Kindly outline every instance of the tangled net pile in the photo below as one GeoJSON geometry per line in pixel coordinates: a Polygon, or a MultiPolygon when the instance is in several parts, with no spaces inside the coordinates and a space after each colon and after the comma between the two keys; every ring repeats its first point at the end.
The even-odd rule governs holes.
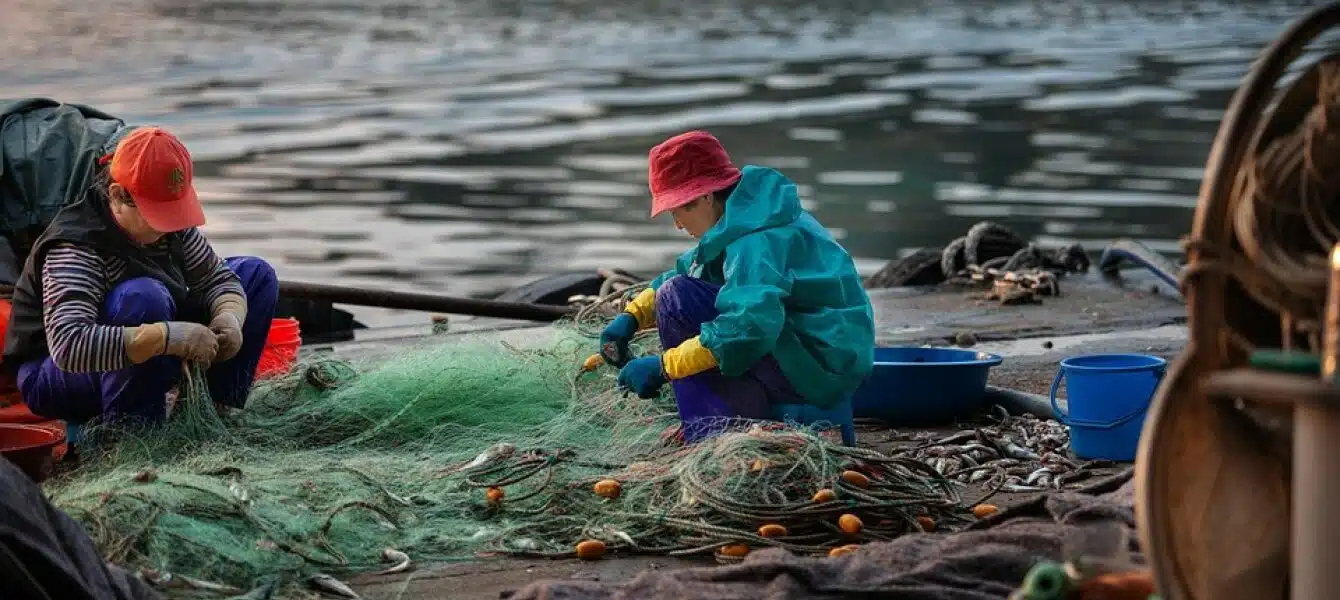
{"type": "Polygon", "coordinates": [[[582,360],[596,350],[596,341],[567,327],[554,327],[547,345],[528,332],[533,350],[481,339],[437,341],[378,363],[353,365],[325,357],[302,362],[288,376],[259,383],[245,411],[221,417],[198,390],[187,388],[165,427],[142,431],[91,430],[82,467],[47,484],[53,502],[86,525],[99,549],[113,562],[245,588],[266,579],[292,581],[315,572],[337,575],[384,569],[383,551],[391,547],[418,562],[469,558],[482,554],[573,556],[578,541],[599,539],[610,552],[709,554],[729,545],[776,546],[808,553],[922,529],[926,517],[951,527],[965,512],[951,484],[922,463],[841,446],[804,430],[770,426],[728,433],[691,447],[665,442],[662,435],[677,422],[672,398],[642,400],[616,392],[613,368],[582,372],[582,360]],[[866,523],[859,535],[839,532],[838,521],[849,513],[866,523]],[[611,500],[592,491],[600,480],[616,481],[621,493],[611,500]],[[762,524],[783,525],[786,535],[764,538],[758,533],[762,524]]]}

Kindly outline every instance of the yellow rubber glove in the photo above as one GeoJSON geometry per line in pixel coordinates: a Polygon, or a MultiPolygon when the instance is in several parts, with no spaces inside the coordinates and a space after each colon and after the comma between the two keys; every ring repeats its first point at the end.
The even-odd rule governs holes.
{"type": "Polygon", "coordinates": [[[625,308],[624,311],[632,315],[637,319],[640,329],[646,329],[655,326],[655,290],[648,288],[639,293],[625,308]]]}
{"type": "Polygon", "coordinates": [[[709,370],[718,366],[718,362],[713,354],[702,345],[699,336],[687,340],[677,347],[665,350],[662,356],[663,369],[669,380],[677,380],[709,370]]]}

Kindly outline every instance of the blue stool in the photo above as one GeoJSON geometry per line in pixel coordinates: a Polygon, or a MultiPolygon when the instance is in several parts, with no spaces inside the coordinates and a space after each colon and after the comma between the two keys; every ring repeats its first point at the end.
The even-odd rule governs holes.
{"type": "Polygon", "coordinates": [[[773,405],[772,412],[775,420],[798,424],[818,429],[835,426],[839,427],[841,431],[842,443],[847,447],[856,447],[856,435],[854,425],[853,405],[850,396],[834,407],[826,410],[807,404],[793,404],[773,405]]]}

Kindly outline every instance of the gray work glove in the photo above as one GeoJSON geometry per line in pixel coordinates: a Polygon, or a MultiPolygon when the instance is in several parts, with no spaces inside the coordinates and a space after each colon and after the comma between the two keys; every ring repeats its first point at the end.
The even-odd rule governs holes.
{"type": "Polygon", "coordinates": [[[215,335],[218,342],[217,362],[224,362],[234,357],[240,349],[243,339],[242,326],[236,314],[230,311],[223,311],[217,315],[210,321],[209,328],[215,335]]]}
{"type": "Polygon", "coordinates": [[[206,326],[193,322],[171,321],[165,323],[167,335],[165,355],[175,356],[185,360],[205,365],[213,364],[220,348],[216,334],[206,326]]]}

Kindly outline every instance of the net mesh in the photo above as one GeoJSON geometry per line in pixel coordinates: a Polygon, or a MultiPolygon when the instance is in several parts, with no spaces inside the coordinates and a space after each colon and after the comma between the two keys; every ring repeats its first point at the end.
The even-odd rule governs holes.
{"type": "MultiPolygon", "coordinates": [[[[258,382],[246,410],[225,414],[216,411],[196,376],[188,376],[168,423],[148,431],[89,427],[81,466],[46,485],[52,501],[84,524],[103,554],[113,562],[245,588],[262,580],[292,580],[313,573],[346,574],[384,569],[384,550],[392,547],[419,562],[460,560],[490,554],[573,556],[578,541],[599,539],[609,552],[711,554],[726,545],[775,546],[809,552],[921,530],[926,516],[945,524],[967,519],[953,487],[925,465],[839,444],[802,427],[756,424],[686,447],[667,436],[678,422],[669,385],[661,399],[645,400],[617,392],[613,367],[584,371],[580,365],[598,348],[589,328],[565,324],[535,335],[524,348],[489,338],[440,337],[390,358],[353,363],[318,357],[305,360],[285,376],[258,382]],[[864,524],[859,534],[844,532],[839,523],[849,513],[864,524]],[[783,525],[786,535],[762,537],[759,529],[762,524],[783,525]]],[[[640,353],[657,350],[643,336],[636,344],[640,353]]]]}

